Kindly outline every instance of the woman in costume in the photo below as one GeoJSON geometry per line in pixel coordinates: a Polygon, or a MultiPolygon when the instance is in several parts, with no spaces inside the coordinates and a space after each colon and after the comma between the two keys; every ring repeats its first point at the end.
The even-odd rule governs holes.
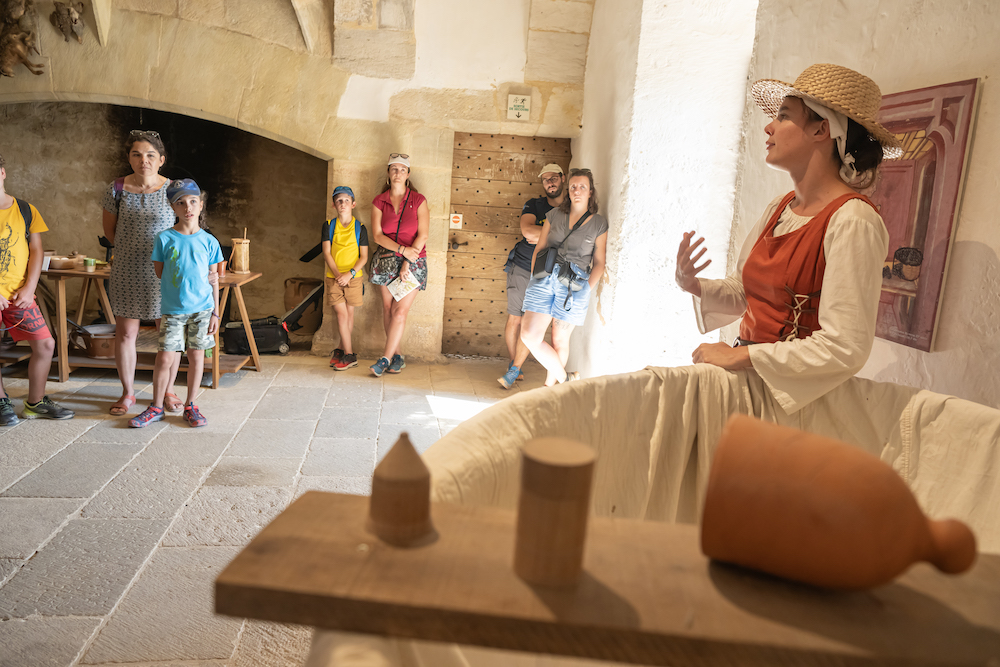
{"type": "Polygon", "coordinates": [[[883,265],[888,251],[888,233],[876,207],[860,191],[873,189],[881,160],[898,158],[902,153],[898,140],[876,121],[882,95],[873,80],[844,67],[824,64],[809,66],[792,85],[774,80],[756,81],[751,90],[756,103],[773,120],[765,126],[767,164],[790,175],[794,190],[773,200],[745,240],[735,271],[723,280],[709,280],[696,277],[711,261],[698,264],[706,249],[694,232],[685,233],[677,255],[676,282],[693,296],[699,329],[704,333],[743,318],[736,344],[702,344],[694,351],[692,360],[734,370],[753,367],[786,413],[795,412],[856,374],[867,360],[873,344],[883,265]]]}

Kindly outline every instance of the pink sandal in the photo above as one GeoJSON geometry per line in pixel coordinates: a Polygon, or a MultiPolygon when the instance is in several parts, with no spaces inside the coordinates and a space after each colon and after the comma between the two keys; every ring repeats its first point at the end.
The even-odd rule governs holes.
{"type": "Polygon", "coordinates": [[[164,408],[166,412],[173,413],[178,413],[182,411],[184,407],[184,403],[180,400],[178,396],[168,391],[164,396],[164,408]]]}
{"type": "Polygon", "coordinates": [[[111,415],[118,416],[122,416],[128,413],[128,409],[136,403],[136,399],[134,395],[127,395],[120,399],[110,407],[109,411],[111,415]]]}

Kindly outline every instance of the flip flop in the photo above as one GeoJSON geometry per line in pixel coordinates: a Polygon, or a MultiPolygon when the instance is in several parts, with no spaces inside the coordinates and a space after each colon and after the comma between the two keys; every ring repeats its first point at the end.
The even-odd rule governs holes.
{"type": "Polygon", "coordinates": [[[184,404],[179,398],[178,396],[168,391],[164,396],[164,411],[171,413],[178,413],[183,410],[184,404]]]}
{"type": "Polygon", "coordinates": [[[122,416],[126,414],[131,406],[132,406],[136,403],[136,399],[134,395],[127,395],[112,405],[109,410],[110,414],[116,416],[122,416]]]}

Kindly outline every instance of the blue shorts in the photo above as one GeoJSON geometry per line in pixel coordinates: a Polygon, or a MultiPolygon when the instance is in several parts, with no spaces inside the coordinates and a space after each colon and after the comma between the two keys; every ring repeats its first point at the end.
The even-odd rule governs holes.
{"type": "Polygon", "coordinates": [[[571,292],[557,280],[560,266],[556,264],[551,274],[541,279],[532,277],[525,293],[523,304],[524,311],[549,315],[556,319],[575,326],[583,325],[588,310],[591,288],[586,279],[586,274],[571,263],[570,265],[583,283],[582,289],[576,292],[571,292]]]}

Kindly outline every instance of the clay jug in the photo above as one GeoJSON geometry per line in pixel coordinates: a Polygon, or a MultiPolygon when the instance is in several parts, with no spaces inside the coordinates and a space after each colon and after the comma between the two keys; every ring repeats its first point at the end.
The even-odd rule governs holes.
{"type": "Polygon", "coordinates": [[[956,520],[933,521],[924,516],[908,487],[890,466],[860,449],[835,440],[740,415],[732,417],[722,433],[711,467],[702,521],[701,546],[706,556],[789,579],[826,588],[855,590],[866,589],[888,583],[917,561],[928,561],[945,573],[957,574],[970,568],[976,557],[976,541],[969,527],[956,520]]]}

